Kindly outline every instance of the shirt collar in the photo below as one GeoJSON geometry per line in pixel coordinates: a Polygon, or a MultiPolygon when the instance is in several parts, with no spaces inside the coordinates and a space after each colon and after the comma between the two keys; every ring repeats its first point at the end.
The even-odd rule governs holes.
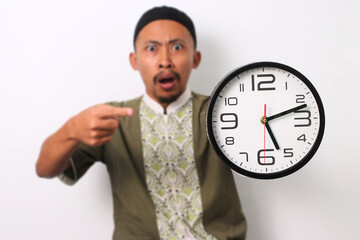
{"type": "MultiPolygon", "coordinates": [[[[169,104],[166,110],[168,115],[175,112],[187,102],[191,97],[191,92],[189,88],[185,88],[187,89],[173,102],[169,104]]],[[[164,114],[164,110],[162,106],[156,101],[151,98],[146,92],[143,97],[143,100],[145,104],[153,110],[154,110],[155,113],[160,114],[164,114]]]]}

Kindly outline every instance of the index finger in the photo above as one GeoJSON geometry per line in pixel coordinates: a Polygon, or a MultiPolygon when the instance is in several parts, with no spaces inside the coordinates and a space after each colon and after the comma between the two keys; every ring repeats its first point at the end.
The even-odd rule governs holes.
{"type": "Polygon", "coordinates": [[[101,106],[98,106],[102,108],[102,112],[101,114],[103,118],[114,118],[124,116],[132,116],[134,112],[135,111],[131,108],[124,107],[126,108],[117,107],[106,105],[99,105],[101,106]]]}

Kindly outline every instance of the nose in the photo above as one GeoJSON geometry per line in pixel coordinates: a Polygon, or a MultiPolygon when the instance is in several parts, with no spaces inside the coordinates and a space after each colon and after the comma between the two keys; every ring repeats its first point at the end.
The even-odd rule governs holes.
{"type": "Polygon", "coordinates": [[[165,48],[163,48],[159,55],[159,68],[162,69],[169,69],[173,67],[173,63],[171,57],[171,53],[165,48]]]}

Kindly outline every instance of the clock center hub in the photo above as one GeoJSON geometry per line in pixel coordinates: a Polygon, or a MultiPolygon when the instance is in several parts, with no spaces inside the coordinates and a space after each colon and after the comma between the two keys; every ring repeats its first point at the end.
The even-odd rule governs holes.
{"type": "Polygon", "coordinates": [[[260,119],[260,123],[263,124],[265,124],[267,121],[266,117],[262,116],[260,119]]]}

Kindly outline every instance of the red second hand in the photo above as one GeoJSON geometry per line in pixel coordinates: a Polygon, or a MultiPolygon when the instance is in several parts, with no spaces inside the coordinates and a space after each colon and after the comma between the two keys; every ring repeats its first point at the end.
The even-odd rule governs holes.
{"type": "Polygon", "coordinates": [[[265,146],[266,132],[266,124],[265,126],[266,122],[266,104],[264,104],[264,121],[263,119],[264,123],[264,164],[266,163],[265,160],[266,162],[265,157],[265,152],[266,148],[265,146]]]}

